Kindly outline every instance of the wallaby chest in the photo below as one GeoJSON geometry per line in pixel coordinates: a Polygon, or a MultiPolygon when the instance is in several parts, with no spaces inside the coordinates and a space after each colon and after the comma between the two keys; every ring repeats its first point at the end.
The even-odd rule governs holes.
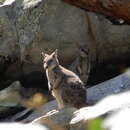
{"type": "Polygon", "coordinates": [[[62,80],[60,76],[59,78],[59,73],[58,73],[55,71],[50,71],[52,72],[47,71],[46,73],[47,73],[49,89],[50,89],[52,94],[56,99],[58,103],[58,107],[61,108],[65,107],[64,106],[64,104],[62,99],[62,95],[61,80],[62,80]]]}
{"type": "Polygon", "coordinates": [[[60,71],[56,70],[52,70],[50,71],[46,70],[46,74],[48,79],[49,90],[52,90],[60,87],[62,85],[60,85],[62,82],[62,73],[61,75],[60,71]]]}

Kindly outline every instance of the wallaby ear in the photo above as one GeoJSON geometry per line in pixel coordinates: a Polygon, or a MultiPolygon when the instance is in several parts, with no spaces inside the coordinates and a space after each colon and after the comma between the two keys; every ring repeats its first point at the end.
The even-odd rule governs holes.
{"type": "Polygon", "coordinates": [[[56,58],[57,60],[57,54],[58,56],[57,52],[58,54],[57,50],[58,52],[57,48],[52,54],[53,58],[56,58]]]}
{"type": "Polygon", "coordinates": [[[56,49],[55,51],[55,55],[57,58],[58,53],[58,49],[56,49]]]}

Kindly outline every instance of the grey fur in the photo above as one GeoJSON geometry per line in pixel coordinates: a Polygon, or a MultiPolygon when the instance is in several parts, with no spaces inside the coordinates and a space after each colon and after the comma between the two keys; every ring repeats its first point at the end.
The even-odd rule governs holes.
{"type": "Polygon", "coordinates": [[[46,71],[46,73],[48,81],[49,90],[51,90],[52,94],[56,99],[57,100],[59,109],[61,109],[65,107],[72,106],[78,108],[83,107],[86,101],[86,91],[84,85],[84,84],[77,75],[73,72],[65,68],[60,65],[57,56],[57,50],[50,55],[46,54],[46,57],[44,57],[43,64],[44,68],[46,71]]]}

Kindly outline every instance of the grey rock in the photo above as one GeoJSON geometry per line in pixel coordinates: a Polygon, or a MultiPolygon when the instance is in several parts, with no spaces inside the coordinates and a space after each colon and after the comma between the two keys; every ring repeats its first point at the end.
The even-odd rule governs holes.
{"type": "Polygon", "coordinates": [[[36,110],[25,119],[22,121],[26,122],[30,122],[36,119],[37,118],[38,118],[46,114],[46,113],[50,113],[48,112],[58,109],[57,103],[56,100],[52,100],[54,101],[51,101],[45,104],[36,110]]]}
{"type": "Polygon", "coordinates": [[[93,13],[86,13],[88,14],[87,16],[89,24],[90,29],[89,33],[92,33],[90,34],[91,40],[92,41],[90,44],[91,52],[93,56],[92,55],[93,60],[95,60],[94,57],[97,58],[98,62],[100,63],[105,61],[106,60],[115,59],[113,58],[125,59],[124,56],[125,55],[129,55],[130,44],[129,43],[130,39],[129,37],[130,33],[129,29],[129,25],[118,26],[114,25],[104,17],[102,15],[98,15],[93,13]]]}
{"type": "Polygon", "coordinates": [[[0,92],[0,106],[4,106],[11,107],[16,106],[20,103],[22,96],[21,98],[19,91],[20,93],[21,86],[20,82],[16,81],[17,82],[12,83],[8,88],[4,89],[1,91],[0,92]]]}
{"type": "MultiPolygon", "coordinates": [[[[0,7],[0,56],[12,56],[18,57],[21,61],[26,63],[22,67],[23,73],[29,73],[35,70],[41,70],[41,52],[43,51],[48,53],[54,51],[57,47],[60,51],[60,62],[65,65],[69,66],[74,60],[77,56],[77,48],[75,43],[80,43],[78,44],[84,45],[90,49],[91,61],[93,63],[101,63],[106,61],[110,61],[114,59],[128,59],[130,54],[130,45],[129,43],[130,39],[129,34],[130,36],[130,27],[126,25],[120,26],[115,26],[102,16],[91,13],[86,12],[80,9],[65,3],[61,0],[53,0],[55,1],[49,0],[6,0],[0,7]]],[[[16,66],[16,70],[21,70],[21,68],[17,67],[16,66]]],[[[18,73],[21,74],[21,72],[18,73]]]]}
{"type": "Polygon", "coordinates": [[[6,9],[3,5],[1,8],[0,6],[0,55],[2,56],[6,56],[10,55],[15,54],[16,50],[14,49],[16,48],[15,45],[17,41],[17,34],[15,30],[15,27],[13,26],[6,13],[6,9]]]}
{"type": "Polygon", "coordinates": [[[21,130],[25,129],[23,130],[37,130],[35,129],[40,130],[49,130],[47,127],[38,125],[39,124],[35,125],[37,124],[33,125],[29,124],[15,123],[1,123],[0,125],[0,129],[6,129],[7,130],[14,129],[18,128],[17,129],[21,130]]]}
{"type": "MultiPolygon", "coordinates": [[[[26,49],[29,48],[30,52],[33,48],[33,54],[35,52],[34,51],[38,51],[38,55],[37,53],[34,54],[38,56],[39,58],[41,51],[41,49],[49,51],[49,47],[51,50],[55,48],[65,49],[63,48],[69,49],[69,47],[74,45],[74,42],[85,42],[86,40],[85,31],[86,31],[84,22],[85,20],[85,12],[77,8],[64,3],[60,0],[53,1],[49,0],[43,1],[45,0],[38,0],[40,1],[32,0],[30,1],[26,0],[24,1],[22,0],[10,2],[9,0],[4,3],[2,7],[7,17],[11,24],[15,29],[13,32],[17,34],[17,42],[15,42],[20,48],[21,59],[22,58],[26,58],[22,56],[24,55],[28,55],[26,54],[26,49]]],[[[41,62],[37,59],[38,60],[33,59],[33,62],[35,63],[41,62]]],[[[31,54],[32,56],[32,53],[31,53],[27,51],[27,53],[31,54]]],[[[6,53],[6,50],[2,50],[5,51],[6,53]]],[[[34,58],[37,56],[33,57],[34,58]]]]}
{"type": "Polygon", "coordinates": [[[74,116],[73,114],[76,109],[77,108],[66,108],[59,111],[51,112],[50,112],[46,114],[45,115],[40,117],[40,118],[35,119],[32,123],[33,124],[39,123],[40,124],[46,125],[50,128],[52,129],[65,130],[83,130],[83,125],[80,123],[78,123],[74,125],[70,125],[69,123],[73,116],[74,116]]]}
{"type": "Polygon", "coordinates": [[[87,89],[87,97],[88,101],[87,102],[91,104],[94,103],[95,103],[103,98],[113,94],[115,94],[126,91],[130,90],[130,70],[128,69],[127,71],[122,74],[118,76],[116,76],[116,77],[104,82],[99,84],[87,89]]]}
{"type": "MultiPolygon", "coordinates": [[[[86,42],[86,30],[87,26],[85,23],[86,19],[85,12],[75,7],[69,5],[65,3],[60,0],[50,1],[52,0],[30,0],[32,1],[24,0],[6,0],[0,7],[0,17],[1,15],[0,24],[0,30],[2,30],[1,34],[0,47],[0,55],[5,56],[14,56],[20,58],[21,61],[26,63],[22,67],[23,73],[27,73],[36,70],[41,70],[41,53],[42,51],[46,52],[50,52],[57,48],[60,50],[60,55],[64,60],[60,61],[67,64],[72,62],[72,59],[74,59],[76,50],[75,42],[86,42]],[[73,48],[74,52],[70,49],[73,48]]],[[[17,70],[21,70],[19,69],[16,67],[17,70]]]]}
{"type": "Polygon", "coordinates": [[[4,114],[9,112],[11,107],[18,107],[22,100],[22,98],[20,94],[21,86],[20,82],[16,81],[17,82],[14,82],[9,86],[7,88],[0,91],[0,112],[2,117],[2,113],[4,116],[4,114]]]}

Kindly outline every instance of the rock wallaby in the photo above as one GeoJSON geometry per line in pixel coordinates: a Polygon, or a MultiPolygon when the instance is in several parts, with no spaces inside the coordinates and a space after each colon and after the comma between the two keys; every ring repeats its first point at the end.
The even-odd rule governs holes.
{"type": "Polygon", "coordinates": [[[43,60],[43,66],[46,71],[46,75],[47,75],[49,89],[52,93],[52,95],[56,98],[58,105],[59,109],[61,109],[70,106],[78,108],[80,108],[84,106],[86,102],[86,90],[83,83],[77,75],[73,72],[65,68],[60,65],[57,56],[57,50],[56,50],[51,54],[49,55],[42,52],[43,60]]]}
{"type": "Polygon", "coordinates": [[[76,73],[83,82],[84,82],[85,86],[86,86],[90,72],[91,67],[90,60],[89,49],[87,48],[81,47],[83,46],[78,46],[78,55],[75,61],[70,65],[69,69],[76,73]]]}

